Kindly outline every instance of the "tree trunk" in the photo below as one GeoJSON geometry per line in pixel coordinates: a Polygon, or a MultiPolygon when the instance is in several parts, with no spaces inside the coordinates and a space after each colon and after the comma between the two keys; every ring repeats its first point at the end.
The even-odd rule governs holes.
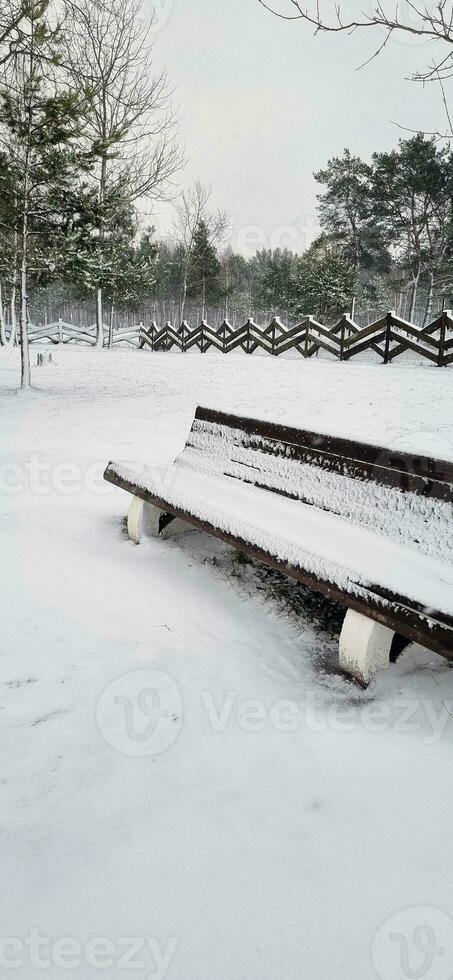
{"type": "Polygon", "coordinates": [[[0,282],[0,346],[5,346],[7,342],[6,333],[6,327],[5,322],[3,302],[2,287],[0,282]]]}
{"type": "Polygon", "coordinates": [[[203,322],[205,320],[206,310],[206,287],[205,276],[203,272],[202,291],[202,318],[203,322]]]}
{"type": "Polygon", "coordinates": [[[109,328],[108,347],[110,351],[113,346],[113,329],[115,309],[114,304],[112,301],[110,312],[109,323],[109,328]]]}
{"type": "Polygon", "coordinates": [[[27,237],[28,233],[28,193],[27,195],[27,203],[24,210],[23,221],[23,248],[21,272],[21,310],[20,333],[21,357],[21,389],[29,389],[31,385],[30,358],[29,353],[28,330],[28,298],[27,294],[28,280],[27,255],[28,245],[27,237]]]}
{"type": "MultiPolygon", "coordinates": [[[[10,325],[9,338],[6,337],[6,332],[5,309],[3,305],[0,285],[0,297],[1,315],[0,332],[3,336],[3,341],[0,336],[0,343],[5,345],[14,346],[16,341],[17,333],[16,301],[17,289],[18,257],[18,233],[16,228],[14,235],[14,243],[12,279],[12,283],[10,301],[10,325]]],[[[17,196],[14,203],[17,209],[17,196]]]]}
{"type": "MultiPolygon", "coordinates": [[[[101,281],[102,283],[104,258],[103,252],[105,236],[105,229],[103,208],[105,203],[107,174],[107,161],[105,155],[102,156],[101,169],[99,188],[100,221],[99,230],[100,258],[100,267],[101,281]]],[[[100,284],[97,289],[96,304],[96,349],[102,349],[104,340],[103,313],[103,294],[102,287],[100,284]]],[[[104,140],[105,138],[105,126],[104,128],[104,140]]]]}
{"type": "Polygon", "coordinates": [[[180,316],[181,324],[184,320],[185,316],[185,312],[187,293],[187,268],[185,268],[184,273],[182,287],[182,291],[180,311],[180,316]]]}
{"type": "Polygon", "coordinates": [[[225,265],[225,294],[224,317],[224,321],[228,323],[229,307],[229,295],[230,283],[228,269],[225,265]]]}
{"type": "Polygon", "coordinates": [[[14,346],[16,340],[17,332],[16,300],[16,285],[14,284],[12,288],[10,308],[10,313],[11,323],[9,341],[10,346],[14,346]]]}
{"type": "Polygon", "coordinates": [[[33,109],[33,84],[35,68],[35,15],[33,5],[30,17],[31,24],[28,75],[24,81],[25,111],[27,118],[26,143],[22,197],[21,204],[22,208],[21,221],[21,276],[20,280],[21,302],[20,337],[21,359],[21,389],[26,390],[31,387],[31,376],[28,331],[28,252],[29,230],[30,190],[30,175],[32,152],[33,109]]]}
{"type": "Polygon", "coordinates": [[[414,323],[415,319],[416,306],[418,290],[419,283],[420,277],[420,268],[417,273],[413,278],[412,283],[411,300],[408,320],[412,323],[414,323]]]}
{"type": "Polygon", "coordinates": [[[29,103],[29,115],[28,144],[25,163],[23,195],[22,230],[21,293],[20,345],[21,349],[21,389],[30,389],[31,381],[28,330],[28,223],[29,201],[29,177],[30,155],[31,113],[31,107],[29,103]]]}
{"type": "Polygon", "coordinates": [[[423,322],[423,328],[429,323],[432,313],[433,302],[434,294],[434,273],[431,271],[429,279],[429,285],[424,317],[423,322]]]}
{"type": "Polygon", "coordinates": [[[103,333],[103,292],[101,287],[98,287],[96,297],[96,349],[103,349],[104,334],[103,333]]]}

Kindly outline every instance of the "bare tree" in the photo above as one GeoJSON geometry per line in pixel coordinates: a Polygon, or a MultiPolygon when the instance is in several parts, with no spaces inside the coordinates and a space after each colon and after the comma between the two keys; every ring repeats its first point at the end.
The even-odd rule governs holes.
{"type": "Polygon", "coordinates": [[[449,132],[433,134],[445,137],[453,136],[453,124],[445,93],[444,82],[453,75],[453,0],[439,0],[426,4],[417,0],[407,0],[403,13],[402,5],[394,0],[380,0],[368,14],[364,12],[356,16],[350,16],[344,11],[345,5],[332,0],[316,0],[309,6],[299,0],[281,0],[279,7],[271,0],[257,0],[261,5],[279,18],[289,21],[303,21],[313,26],[316,34],[322,32],[351,34],[357,30],[373,28],[383,31],[384,35],[365,63],[367,64],[379,55],[394,35],[399,34],[422,38],[437,43],[432,61],[422,70],[415,71],[412,77],[414,81],[434,81],[440,85],[449,132]]]}
{"type": "Polygon", "coordinates": [[[154,72],[153,60],[152,18],[142,15],[142,0],[110,0],[109,4],[100,0],[65,0],[67,15],[66,31],[68,64],[75,83],[82,80],[91,89],[92,97],[87,107],[84,136],[92,161],[91,173],[97,189],[100,268],[96,318],[98,347],[103,345],[103,243],[106,233],[107,214],[115,195],[131,204],[165,196],[168,192],[172,177],[182,164],[182,157],[176,141],[176,124],[166,72],[154,72]]]}
{"type": "Polygon", "coordinates": [[[219,248],[223,245],[230,225],[230,219],[226,212],[220,209],[210,212],[209,205],[212,193],[211,185],[203,185],[200,180],[196,179],[190,189],[182,192],[175,206],[175,211],[172,229],[172,236],[175,243],[183,252],[180,311],[180,322],[184,321],[187,296],[188,276],[191,258],[194,246],[195,234],[202,220],[206,224],[209,245],[219,248]]]}

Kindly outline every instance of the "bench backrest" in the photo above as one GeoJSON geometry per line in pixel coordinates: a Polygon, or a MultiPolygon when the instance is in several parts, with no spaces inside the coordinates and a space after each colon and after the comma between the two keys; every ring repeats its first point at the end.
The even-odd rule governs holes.
{"type": "Polygon", "coordinates": [[[177,464],[217,477],[225,476],[297,499],[416,548],[427,554],[449,561],[453,561],[453,463],[252,419],[221,413],[199,406],[183,453],[178,457],[177,464]]]}

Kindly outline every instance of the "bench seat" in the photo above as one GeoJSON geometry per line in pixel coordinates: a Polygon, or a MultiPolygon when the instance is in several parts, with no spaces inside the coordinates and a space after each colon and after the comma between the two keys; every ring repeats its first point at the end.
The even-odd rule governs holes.
{"type": "Polygon", "coordinates": [[[228,476],[213,477],[203,473],[196,473],[176,463],[166,471],[164,479],[155,478],[152,468],[133,468],[116,464],[111,465],[111,472],[138,494],[143,490],[153,499],[183,515],[188,520],[193,517],[247,543],[273,555],[280,561],[302,569],[355,595],[365,595],[374,585],[388,591],[411,597],[417,604],[453,617],[453,566],[363,527],[352,524],[349,520],[273,492],[241,483],[228,476]]]}
{"type": "Polygon", "coordinates": [[[349,455],[335,453],[325,437],[299,432],[300,439],[282,426],[260,431],[261,422],[245,421],[199,408],[183,453],[167,468],[110,463],[105,475],[108,480],[158,508],[162,512],[206,530],[256,558],[260,559],[394,630],[398,634],[421,643],[453,659],[453,565],[452,476],[448,462],[436,468],[433,460],[398,457],[398,466],[386,457],[387,450],[368,447],[373,454],[349,450],[349,455]]]}

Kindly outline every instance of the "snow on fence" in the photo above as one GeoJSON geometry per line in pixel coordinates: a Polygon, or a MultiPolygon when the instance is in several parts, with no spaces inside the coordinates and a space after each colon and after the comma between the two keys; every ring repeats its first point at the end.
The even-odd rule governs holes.
{"type": "MultiPolygon", "coordinates": [[[[176,348],[184,352],[194,348],[203,353],[213,348],[225,354],[238,349],[250,355],[260,350],[276,356],[293,351],[306,358],[319,354],[345,361],[362,354],[373,355],[384,363],[389,363],[403,354],[409,353],[438,366],[453,365],[453,313],[445,310],[430,324],[422,328],[402,319],[391,312],[364,328],[360,327],[345,314],[334,326],[326,327],[309,315],[294,327],[285,327],[277,317],[266,327],[259,326],[251,318],[240,328],[234,328],[226,320],[219,329],[212,328],[204,321],[192,330],[184,321],[179,328],[168,322],[161,329],[153,322],[148,329],[141,323],[134,328],[104,330],[103,347],[127,345],[141,349],[149,348],[153,351],[166,351],[176,348]]],[[[94,326],[82,329],[61,320],[41,327],[29,325],[29,341],[48,341],[56,344],[81,343],[96,344],[96,330],[94,326]]]]}
{"type": "MultiPolygon", "coordinates": [[[[81,328],[71,323],[60,320],[40,326],[29,324],[28,336],[30,342],[50,342],[56,344],[67,344],[72,342],[88,344],[95,346],[97,341],[96,325],[81,328]]],[[[136,347],[140,347],[140,337],[143,330],[143,323],[134,327],[122,329],[114,329],[110,335],[108,326],[104,326],[103,347],[111,346],[110,339],[113,345],[128,343],[136,347]]]]}

